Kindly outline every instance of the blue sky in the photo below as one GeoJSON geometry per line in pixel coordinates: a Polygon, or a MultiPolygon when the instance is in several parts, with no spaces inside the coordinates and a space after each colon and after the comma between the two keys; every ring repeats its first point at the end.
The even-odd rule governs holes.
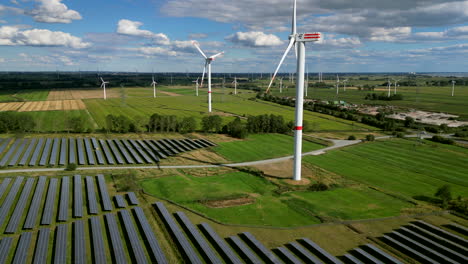
{"type": "MultiPolygon", "coordinates": [[[[0,71],[79,70],[134,71],[145,72],[199,72],[203,66],[203,60],[190,42],[195,39],[206,53],[213,54],[222,51],[227,52],[213,64],[213,72],[272,72],[286,47],[290,27],[292,0],[112,0],[74,0],[3,0],[0,4],[0,71]]],[[[323,31],[325,38],[322,43],[307,44],[307,62],[310,71],[339,72],[401,72],[448,71],[465,72],[468,65],[468,1],[418,0],[407,1],[399,0],[388,1],[374,0],[298,0],[298,14],[299,32],[323,31]]],[[[295,59],[292,51],[281,71],[294,71],[295,59]]]]}

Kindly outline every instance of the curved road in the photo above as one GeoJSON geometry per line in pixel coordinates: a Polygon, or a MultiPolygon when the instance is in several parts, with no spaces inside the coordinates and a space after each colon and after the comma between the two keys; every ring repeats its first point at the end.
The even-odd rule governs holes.
{"type": "MultiPolygon", "coordinates": [[[[236,167],[251,166],[255,165],[275,163],[288,160],[293,158],[293,155],[289,155],[291,156],[255,161],[238,163],[222,164],[196,165],[172,165],[158,166],[154,165],[148,166],[107,166],[85,167],[79,167],[76,169],[77,171],[96,170],[111,170],[134,169],[173,169],[204,168],[227,167],[236,167]]],[[[362,142],[361,140],[330,140],[335,144],[329,147],[309,152],[303,153],[302,156],[313,155],[320,155],[325,153],[330,150],[336,149],[352,145],[362,142]]],[[[20,169],[4,170],[0,170],[0,174],[17,173],[40,172],[49,172],[64,171],[64,168],[44,168],[40,169],[20,169]]]]}

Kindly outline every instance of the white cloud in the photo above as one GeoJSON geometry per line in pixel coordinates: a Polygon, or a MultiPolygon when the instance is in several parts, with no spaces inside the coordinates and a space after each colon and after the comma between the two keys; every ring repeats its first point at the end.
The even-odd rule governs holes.
{"type": "Polygon", "coordinates": [[[63,0],[34,0],[39,3],[34,9],[28,12],[32,17],[35,21],[45,23],[70,23],[74,20],[78,20],[82,19],[81,15],[76,11],[68,9],[68,7],[64,4],[60,2],[63,0]]]}
{"type": "Polygon", "coordinates": [[[125,50],[132,51],[136,51],[142,54],[150,56],[161,55],[173,56],[177,56],[178,55],[177,52],[174,51],[166,48],[158,47],[142,47],[138,48],[129,48],[125,50]]]}
{"type": "Polygon", "coordinates": [[[76,49],[80,49],[90,47],[91,43],[84,42],[78,37],[72,36],[71,34],[59,31],[52,31],[45,29],[39,29],[21,30],[17,27],[7,26],[2,26],[0,29],[0,45],[17,46],[62,46],[76,49]]]}
{"type": "Polygon", "coordinates": [[[190,39],[203,39],[208,37],[208,34],[202,33],[191,33],[193,34],[189,34],[188,37],[190,39]]]}
{"type": "Polygon", "coordinates": [[[259,47],[276,46],[284,43],[275,35],[271,34],[266,34],[262,32],[256,31],[252,31],[250,32],[238,32],[227,37],[226,36],[226,40],[246,46],[251,47],[259,47]]]}
{"type": "Polygon", "coordinates": [[[137,21],[133,21],[125,19],[121,19],[118,23],[117,28],[117,33],[124,35],[134,36],[139,37],[149,38],[153,39],[156,44],[167,45],[171,44],[169,39],[165,34],[161,33],[154,33],[148,30],[143,30],[139,28],[139,27],[143,25],[143,23],[137,21]]]}
{"type": "Polygon", "coordinates": [[[4,58],[0,58],[0,63],[6,62],[5,61],[5,59],[4,58]]]}

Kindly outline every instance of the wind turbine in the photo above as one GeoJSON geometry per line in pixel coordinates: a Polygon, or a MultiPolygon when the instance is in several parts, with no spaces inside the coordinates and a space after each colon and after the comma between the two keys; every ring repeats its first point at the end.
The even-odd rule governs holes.
{"type": "Polygon", "coordinates": [[[391,84],[392,84],[388,78],[388,97],[392,96],[391,95],[391,84]]]}
{"type": "Polygon", "coordinates": [[[394,84],[394,94],[398,93],[397,92],[397,83],[401,80],[399,79],[393,79],[395,83],[394,84]]]}
{"type": "Polygon", "coordinates": [[[339,77],[337,74],[336,85],[336,93],[338,96],[339,92],[339,84],[340,82],[339,77]]]}
{"type": "Polygon", "coordinates": [[[283,83],[283,77],[281,77],[280,80],[280,86],[279,84],[280,89],[280,93],[282,93],[283,83]]]}
{"type": "Polygon", "coordinates": [[[305,89],[304,87],[305,91],[305,95],[307,98],[308,94],[309,80],[309,77],[308,66],[307,69],[306,76],[305,89]]]}
{"type": "Polygon", "coordinates": [[[208,83],[208,112],[212,113],[212,108],[211,103],[212,105],[211,98],[211,92],[212,94],[211,87],[211,62],[217,57],[225,53],[223,52],[225,51],[216,54],[210,57],[207,57],[203,51],[202,51],[197,42],[193,41],[192,42],[192,43],[197,49],[200,53],[205,59],[205,64],[203,72],[201,84],[203,84],[204,77],[207,67],[208,83]]]}
{"type": "Polygon", "coordinates": [[[348,79],[344,79],[346,80],[343,80],[343,84],[344,92],[346,92],[346,84],[348,81],[348,79]]]}
{"type": "Polygon", "coordinates": [[[155,99],[156,97],[156,87],[157,83],[154,79],[154,75],[152,78],[152,82],[151,84],[153,87],[153,95],[155,99]]]}
{"type": "Polygon", "coordinates": [[[196,84],[196,96],[198,96],[199,82],[199,77],[197,77],[197,80],[191,82],[197,83],[196,84]]]}
{"type": "Polygon", "coordinates": [[[106,84],[110,83],[109,82],[105,82],[102,77],[100,77],[102,84],[101,83],[101,88],[103,88],[104,101],[105,99],[106,101],[106,84]]]}
{"type": "Polygon", "coordinates": [[[293,1],[292,31],[289,37],[289,44],[278,65],[266,91],[267,94],[284,60],[293,46],[296,48],[297,60],[297,70],[296,93],[295,125],[294,129],[295,133],[294,158],[294,163],[293,180],[300,181],[301,179],[302,140],[303,118],[304,87],[305,54],[305,42],[319,41],[321,38],[321,33],[316,32],[314,33],[297,33],[296,28],[296,0],[293,1]]]}
{"type": "Polygon", "coordinates": [[[236,96],[237,94],[237,86],[238,82],[237,81],[237,77],[235,77],[233,82],[231,83],[234,84],[234,90],[235,88],[234,93],[236,96]]]}
{"type": "Polygon", "coordinates": [[[452,80],[452,95],[451,95],[453,98],[454,94],[454,89],[456,81],[454,80],[452,80]]]}

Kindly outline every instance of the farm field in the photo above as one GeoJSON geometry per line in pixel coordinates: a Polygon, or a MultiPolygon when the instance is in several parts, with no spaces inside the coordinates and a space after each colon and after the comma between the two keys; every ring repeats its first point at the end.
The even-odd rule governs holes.
{"type": "MultiPolygon", "coordinates": [[[[291,136],[279,134],[255,134],[250,136],[245,140],[239,140],[228,142],[221,142],[213,149],[220,155],[233,162],[239,162],[259,160],[284,156],[293,154],[293,142],[294,138],[291,136]]],[[[303,143],[303,151],[306,152],[322,148],[324,146],[304,140],[303,143]]]]}
{"type": "Polygon", "coordinates": [[[35,131],[40,132],[58,132],[67,131],[69,128],[68,121],[69,123],[70,118],[77,117],[81,117],[85,120],[87,120],[86,124],[88,128],[96,128],[94,123],[90,117],[89,113],[85,110],[71,110],[67,111],[46,111],[28,112],[32,116],[36,123],[35,131]]]}
{"type": "Polygon", "coordinates": [[[438,188],[446,184],[451,186],[454,197],[460,195],[465,198],[468,194],[468,177],[466,173],[468,166],[466,162],[468,158],[468,149],[460,147],[438,144],[427,141],[420,143],[414,140],[392,139],[378,142],[362,144],[329,152],[323,155],[305,157],[304,161],[320,167],[342,176],[385,191],[403,196],[409,199],[416,196],[428,196],[432,197],[438,188]]]}
{"type": "MultiPolygon", "coordinates": [[[[51,89],[47,97],[47,100],[76,100],[94,98],[103,98],[103,90],[100,88],[92,88],[90,89],[51,89]]],[[[119,88],[106,88],[106,97],[111,98],[120,97],[119,88]]]]}
{"type": "Polygon", "coordinates": [[[27,101],[39,101],[46,100],[48,96],[49,92],[49,90],[45,89],[39,89],[17,90],[11,90],[9,89],[3,90],[4,89],[0,90],[0,102],[6,102],[27,101]]]}

